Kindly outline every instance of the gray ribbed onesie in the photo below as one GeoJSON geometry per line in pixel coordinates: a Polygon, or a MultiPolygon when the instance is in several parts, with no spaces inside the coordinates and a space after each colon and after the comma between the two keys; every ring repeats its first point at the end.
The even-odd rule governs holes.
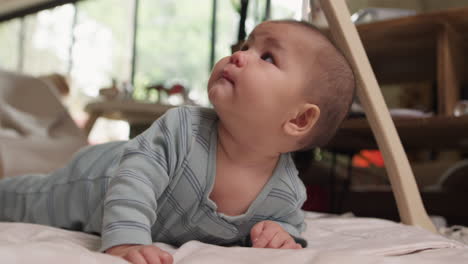
{"type": "Polygon", "coordinates": [[[216,168],[217,124],[218,118],[212,109],[185,106],[170,110],[143,133],[131,140],[86,147],[78,152],[67,166],[48,175],[26,175],[0,180],[0,221],[30,222],[102,235],[102,251],[119,244],[149,244],[154,241],[168,243],[178,246],[190,240],[196,240],[219,245],[245,244],[252,226],[259,221],[270,220],[279,222],[291,235],[298,237],[305,227],[303,213],[300,209],[305,199],[305,188],[297,176],[297,171],[289,154],[282,154],[271,178],[244,215],[228,216],[217,212],[216,204],[208,198],[214,183],[216,168]]]}

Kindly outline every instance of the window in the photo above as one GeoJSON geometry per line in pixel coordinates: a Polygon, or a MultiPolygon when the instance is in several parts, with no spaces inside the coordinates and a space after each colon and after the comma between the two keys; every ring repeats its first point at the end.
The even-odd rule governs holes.
{"type": "Polygon", "coordinates": [[[21,23],[20,19],[16,19],[0,24],[0,68],[5,70],[14,71],[19,70],[20,62],[19,58],[20,54],[21,45],[20,44],[20,31],[21,23]]]}
{"type": "Polygon", "coordinates": [[[216,46],[215,63],[220,59],[231,54],[231,46],[237,42],[238,27],[240,18],[232,2],[233,1],[222,1],[218,0],[217,15],[217,23],[216,42],[216,46]]]}
{"type": "Polygon", "coordinates": [[[25,29],[24,36],[24,43],[22,68],[22,72],[33,75],[43,75],[57,72],[55,73],[67,74],[70,60],[71,33],[72,27],[72,21],[74,10],[73,5],[69,4],[36,13],[38,14],[26,16],[24,22],[25,29]]]}
{"type": "MultiPolygon", "coordinates": [[[[270,0],[270,13],[268,18],[269,20],[288,19],[300,20],[302,16],[302,8],[303,0],[290,0],[286,1],[282,0],[270,0]]],[[[249,3],[247,20],[246,21],[246,33],[249,34],[253,30],[255,26],[259,24],[267,18],[266,12],[267,6],[267,0],[250,0],[249,3]]]]}
{"type": "Polygon", "coordinates": [[[134,4],[134,0],[97,0],[78,2],[77,7],[77,21],[74,32],[75,42],[73,48],[73,63],[71,73],[72,82],[81,93],[87,97],[98,97],[99,89],[111,85],[113,78],[119,84],[125,82],[129,82],[131,78],[132,34],[133,27],[132,20],[134,4]]]}
{"type": "MultiPolygon", "coordinates": [[[[114,79],[118,86],[131,81],[131,71],[133,36],[133,20],[134,0],[89,0],[76,3],[77,17],[74,35],[75,41],[72,50],[72,65],[70,75],[72,93],[67,104],[77,122],[83,124],[88,117],[83,109],[88,102],[98,97],[100,89],[111,86],[114,79]]],[[[99,119],[89,137],[90,143],[97,143],[128,138],[129,129],[127,124],[122,121],[99,119]]]]}
{"type": "Polygon", "coordinates": [[[212,0],[202,0],[198,1],[184,0],[175,1],[169,0],[140,0],[138,26],[136,59],[135,80],[135,98],[140,99],[148,98],[145,87],[156,84],[162,84],[168,87],[175,83],[180,83],[190,90],[190,97],[200,104],[207,104],[206,86],[209,74],[209,61],[212,0]]]}
{"type": "Polygon", "coordinates": [[[291,19],[300,20],[302,17],[302,10],[303,0],[290,0],[286,1],[282,0],[271,0],[272,9],[271,14],[271,19],[291,19]]]}

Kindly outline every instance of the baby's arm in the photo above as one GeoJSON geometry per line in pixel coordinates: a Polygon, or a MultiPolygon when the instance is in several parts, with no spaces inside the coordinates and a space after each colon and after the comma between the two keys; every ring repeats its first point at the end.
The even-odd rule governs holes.
{"type": "Polygon", "coordinates": [[[112,247],[104,252],[114,256],[121,257],[130,262],[134,264],[173,264],[173,257],[167,252],[155,246],[151,245],[134,245],[129,244],[125,245],[121,245],[112,247]]]}
{"type": "MultiPolygon", "coordinates": [[[[103,207],[103,215],[101,236],[102,240],[101,247],[101,251],[105,251],[115,246],[131,244],[136,245],[152,245],[152,241],[151,230],[157,219],[157,200],[168,185],[170,180],[168,175],[164,168],[158,162],[154,162],[149,158],[145,158],[145,151],[134,147],[130,143],[128,148],[124,153],[118,171],[112,178],[109,183],[103,207]]],[[[136,141],[143,141],[143,138],[137,138],[136,141]]]]}
{"type": "Polygon", "coordinates": [[[146,131],[127,143],[123,152],[116,175],[112,177],[109,183],[103,207],[103,215],[101,236],[102,242],[100,250],[109,254],[122,257],[136,264],[172,263],[172,257],[166,252],[152,245],[152,228],[157,219],[158,200],[167,188],[185,156],[187,149],[185,140],[188,136],[182,134],[188,131],[179,128],[184,116],[184,112],[175,109],[169,111],[146,131]]]}
{"type": "Polygon", "coordinates": [[[279,224],[273,221],[263,221],[254,225],[251,230],[250,235],[252,242],[252,246],[256,248],[294,249],[300,249],[303,247],[298,243],[296,243],[293,237],[279,224]]]}
{"type": "Polygon", "coordinates": [[[263,212],[264,215],[268,215],[273,212],[268,218],[274,221],[267,220],[259,222],[252,227],[250,233],[250,241],[244,241],[244,245],[248,245],[251,243],[253,247],[268,248],[303,248],[307,247],[307,241],[301,238],[301,234],[306,228],[304,211],[301,208],[306,197],[305,188],[298,182],[296,189],[297,189],[296,193],[297,199],[293,202],[289,202],[286,204],[280,204],[271,210],[263,212]]]}
{"type": "MultiPolygon", "coordinates": [[[[105,200],[101,251],[111,255],[121,257],[134,264],[172,264],[172,256],[168,253],[152,245],[151,230],[151,226],[156,222],[156,213],[157,205],[156,198],[159,191],[155,191],[150,186],[154,184],[150,184],[149,178],[141,177],[142,173],[134,174],[130,173],[129,175],[120,175],[115,177],[110,183],[105,200]]],[[[167,180],[159,183],[161,187],[167,186],[167,180]]]]}

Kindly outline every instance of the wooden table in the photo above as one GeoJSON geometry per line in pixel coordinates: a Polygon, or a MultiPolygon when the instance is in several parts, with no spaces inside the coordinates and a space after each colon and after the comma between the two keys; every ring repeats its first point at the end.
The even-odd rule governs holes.
{"type": "Polygon", "coordinates": [[[97,118],[102,117],[113,119],[128,121],[130,125],[145,125],[150,124],[168,110],[174,106],[148,102],[138,101],[130,99],[118,99],[114,100],[101,100],[90,103],[86,105],[85,110],[90,115],[84,127],[86,135],[88,136],[97,118]]]}

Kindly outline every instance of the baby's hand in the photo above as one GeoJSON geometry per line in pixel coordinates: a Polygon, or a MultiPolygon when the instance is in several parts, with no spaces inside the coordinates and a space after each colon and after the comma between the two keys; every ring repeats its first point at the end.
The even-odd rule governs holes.
{"type": "Polygon", "coordinates": [[[277,248],[286,249],[300,249],[303,247],[301,245],[296,243],[289,233],[284,230],[278,223],[271,221],[263,221],[254,225],[251,229],[250,234],[254,249],[255,248],[272,248],[279,249],[277,248]]]}
{"type": "Polygon", "coordinates": [[[173,257],[167,252],[153,245],[118,245],[120,246],[115,246],[105,251],[105,253],[115,256],[121,257],[126,260],[134,264],[173,264],[173,257]]]}

